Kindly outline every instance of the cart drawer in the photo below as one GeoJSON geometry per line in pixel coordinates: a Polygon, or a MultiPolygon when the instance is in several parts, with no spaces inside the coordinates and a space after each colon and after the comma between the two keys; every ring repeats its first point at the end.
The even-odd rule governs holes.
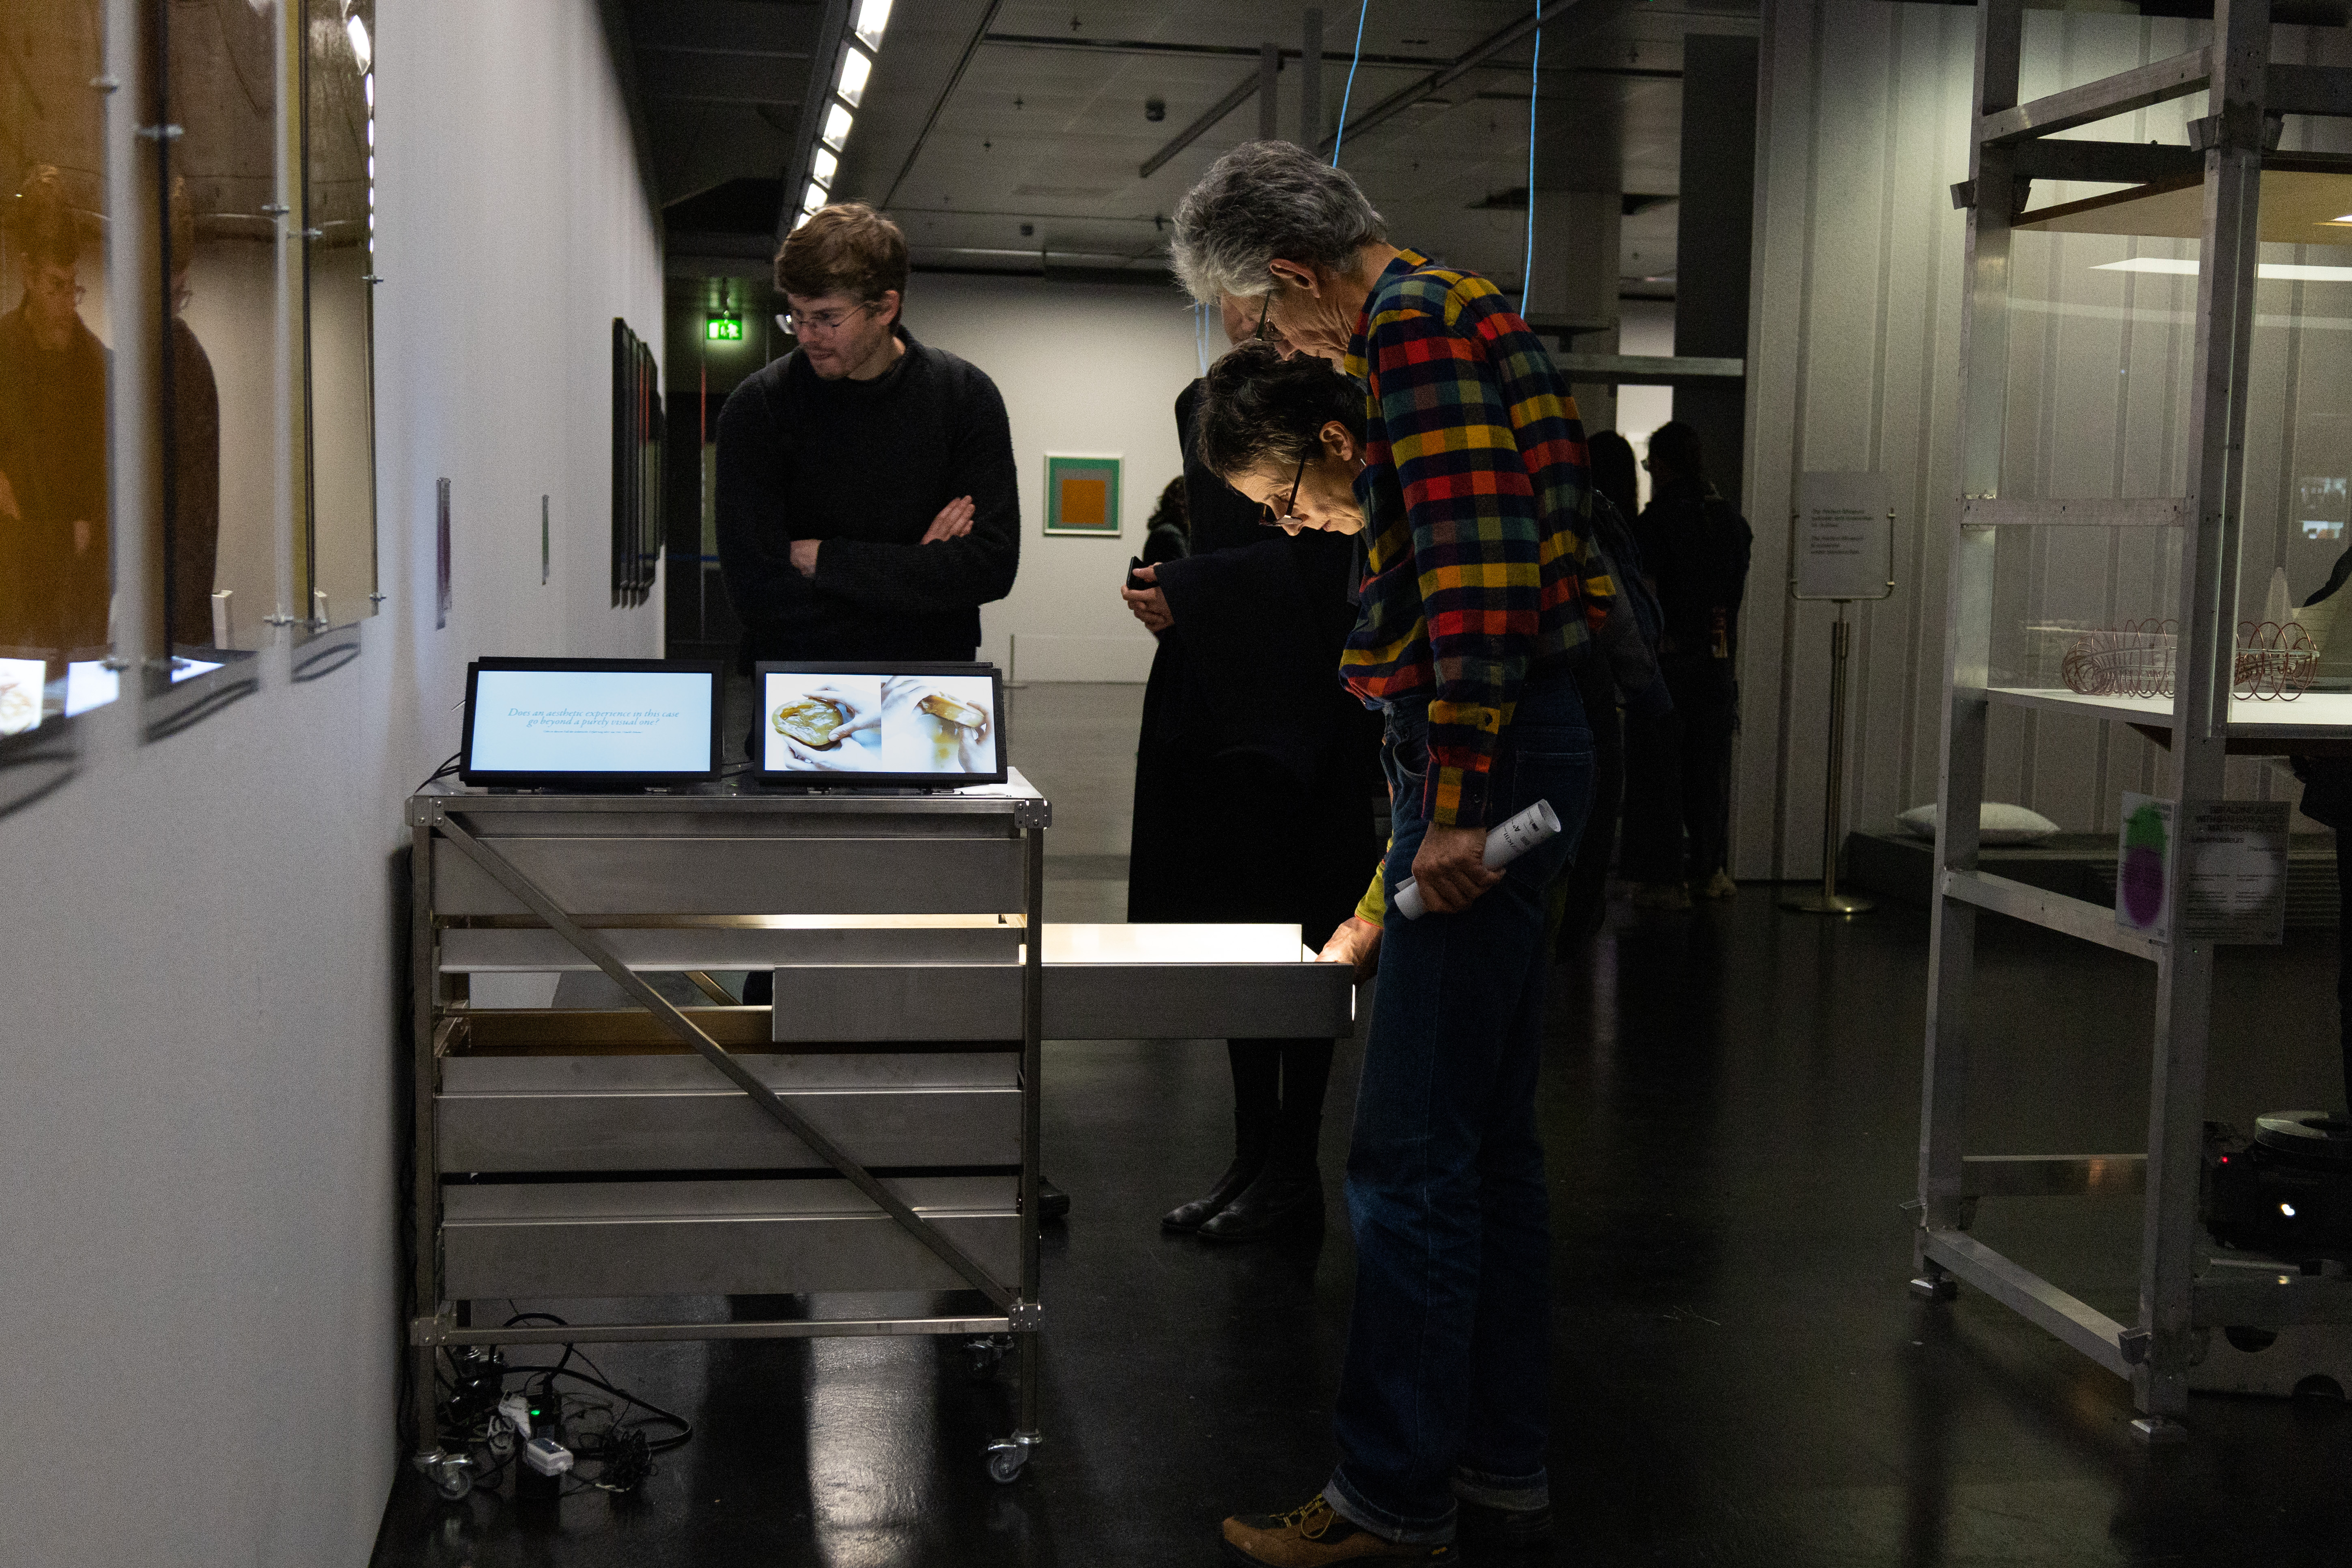
{"type": "MultiPolygon", "coordinates": [[[[559,1172],[824,1168],[824,1163],[740,1090],[724,1084],[706,1090],[444,1094],[436,1097],[438,1170],[450,1172],[559,1172]]],[[[833,1090],[787,1093],[785,1102],[862,1163],[870,1166],[1009,1166],[1021,1163],[1022,1094],[1016,1088],[833,1090]]]]}
{"type": "MultiPolygon", "coordinates": [[[[532,837],[499,837],[489,844],[567,912],[573,915],[999,914],[1026,907],[1023,845],[1013,838],[732,838],[532,837]]],[[[526,907],[446,839],[435,840],[433,909],[443,917],[525,913],[526,907]]]]}
{"type": "Polygon", "coordinates": [[[1024,969],[1016,963],[787,968],[776,970],[772,1036],[777,1042],[895,1042],[944,1040],[1018,1040],[1023,1037],[1024,969]]]}
{"type": "MultiPolygon", "coordinates": [[[[1353,981],[1346,966],[1296,960],[1281,963],[1044,963],[1041,1037],[1054,1040],[1343,1037],[1352,1032],[1353,981]]],[[[1003,965],[930,966],[779,970],[772,1032],[777,1041],[840,1042],[1017,1038],[1022,1031],[1022,970],[1003,965]]]]}
{"type": "MultiPolygon", "coordinates": [[[[648,1055],[451,1056],[441,1063],[444,1095],[734,1091],[715,1068],[695,1054],[648,1055]]],[[[782,1094],[800,1090],[1017,1089],[1020,1058],[1016,1051],[889,1050],[793,1054],[737,1048],[728,1054],[766,1085],[782,1094]]]]}
{"type": "MultiPolygon", "coordinates": [[[[904,915],[905,925],[846,924],[836,926],[687,926],[602,929],[596,936],[627,968],[643,971],[737,970],[825,963],[1012,963],[1018,961],[1022,927],[1001,915],[904,915]]],[[[438,967],[447,973],[585,972],[599,967],[558,933],[545,928],[461,929],[441,932],[438,967]]]]}
{"type": "MultiPolygon", "coordinates": [[[[491,1184],[451,1186],[444,1191],[446,1289],[454,1300],[504,1296],[740,1295],[870,1290],[955,1289],[967,1284],[936,1256],[838,1178],[784,1181],[491,1184]]],[[[1020,1236],[1013,1177],[914,1178],[889,1185],[1002,1281],[1019,1279],[1020,1236]]]]}

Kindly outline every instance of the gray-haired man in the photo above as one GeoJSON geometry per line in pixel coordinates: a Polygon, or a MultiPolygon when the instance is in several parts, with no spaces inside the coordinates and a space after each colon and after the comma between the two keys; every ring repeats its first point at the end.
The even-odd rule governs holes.
{"type": "Polygon", "coordinates": [[[1549,1217],[1533,1099],[1540,1045],[1548,890],[1580,831],[1592,778],[1591,743],[1573,673],[1615,593],[1583,531],[1590,502],[1583,437],[1566,388],[1538,341],[1488,281],[1388,244],[1382,221],[1349,176],[1286,142],[1249,142],[1221,159],[1178,208],[1172,252],[1180,277],[1197,300],[1263,299],[1269,321],[1298,349],[1334,359],[1368,388],[1364,467],[1355,481],[1367,549],[1360,618],[1341,661],[1347,685],[1384,716],[1393,840],[1374,886],[1324,956],[1380,967],[1348,1167],[1347,1197],[1359,1259],[1348,1351],[1334,1413],[1339,1462],[1319,1495],[1289,1513],[1225,1521],[1227,1559],[1265,1568],[1451,1558],[1455,1533],[1528,1545],[1549,1538],[1549,1217]],[[1565,831],[1500,874],[1482,865],[1486,829],[1538,799],[1549,799],[1565,831]],[[1431,911],[1420,920],[1386,920],[1389,894],[1410,875],[1431,911]]]}

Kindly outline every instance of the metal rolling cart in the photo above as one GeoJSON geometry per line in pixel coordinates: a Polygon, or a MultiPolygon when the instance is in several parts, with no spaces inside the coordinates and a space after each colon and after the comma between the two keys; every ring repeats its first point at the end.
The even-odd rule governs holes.
{"type": "MultiPolygon", "coordinates": [[[[2352,116],[2352,68],[2273,64],[2269,0],[2219,0],[2209,45],[2028,101],[2021,95],[2021,0],[1986,0],[1979,7],[1969,181],[1953,193],[1969,216],[1963,292],[1958,511],[1949,538],[1946,701],[1919,1173],[1916,1293],[1941,1300],[1967,1281],[2132,1384],[2142,1439],[2176,1442],[2192,1387],[2231,1384],[2213,1369],[2242,1350],[2238,1331],[2319,1333],[2304,1353],[2335,1354],[2352,1319],[2352,1281],[2211,1247],[2198,1222],[2215,942],[2196,936],[2160,940],[2119,923],[2113,910],[1979,870],[1979,832],[1994,710],[2003,705],[2131,726],[2167,747],[2157,790],[2182,805],[2221,801],[2230,754],[2341,751],[2352,737],[2352,695],[2314,692],[2293,703],[2233,699],[2249,488],[2278,484],[2297,386],[2334,398],[2324,346],[2273,337],[2279,316],[2256,317],[2258,247],[2340,243],[2320,220],[2352,208],[2351,201],[2296,221],[2264,171],[2352,174],[2352,155],[2278,153],[2284,116],[2352,116]],[[2107,1156],[1969,1156],[1961,1132],[1979,910],[1990,910],[2151,962],[2156,1006],[2147,1152],[2107,1156]],[[2170,694],[2094,696],[2025,672],[1996,626],[2025,593],[2055,596],[2104,572],[2109,615],[2127,577],[2157,615],[2178,615],[2170,694]],[[2137,1321],[2118,1321],[1969,1235],[1980,1197],[2144,1192],[2137,1321]],[[2112,498],[2073,499],[2054,481],[2063,458],[2018,457],[2013,337],[2029,345],[2046,337],[2026,374],[2084,377],[2067,389],[2113,412],[2112,498]],[[2116,323],[2116,351],[2060,357],[2053,321],[2104,289],[2077,321],[2128,323],[2156,293],[2151,321],[2179,320],[2193,292],[2193,341],[2151,335],[2161,396],[2134,393],[2139,343],[2116,323]],[[2198,93],[2210,93],[2204,116],[2187,121],[2188,145],[2160,145],[2128,129],[2090,141],[2058,134],[2198,93]],[[2031,210],[2034,181],[2104,182],[2130,189],[2031,210]],[[2113,237],[2072,244],[2106,249],[2023,255],[2019,232],[2113,237]],[[1997,553],[2003,529],[2017,536],[2045,587],[2032,588],[1997,553]],[[2072,295],[2012,308],[2024,279],[2072,295]],[[2198,242],[2199,250],[2150,258],[2150,236],[2198,242]]],[[[2189,857],[2172,854],[2165,871],[2170,908],[2181,909],[2189,857]]],[[[2263,268],[2263,279],[2297,279],[2326,269],[2263,268]]]]}
{"type": "Polygon", "coordinates": [[[771,794],[729,786],[674,795],[501,794],[438,789],[412,797],[415,1259],[409,1331],[421,1469],[452,1499],[470,1489],[469,1460],[437,1441],[436,1359],[445,1347],[725,1338],[929,1335],[961,1338],[985,1368],[1009,1335],[1019,1363],[1016,1429],[988,1446],[989,1473],[1013,1481],[1038,1442],[1040,1294],[1037,1204],[1043,1040],[1348,1032],[1353,997],[1344,968],[1313,963],[1291,927],[1043,927],[1040,914],[1049,804],[1016,773],[1001,789],[890,795],[771,794]],[[476,1299],[799,1295],[832,1291],[977,1291],[985,1310],[933,1317],[490,1326],[470,1321],[476,1299]],[[472,974],[594,970],[610,976],[636,1005],[627,1010],[491,1009],[471,1005],[472,974]],[[739,1006],[709,971],[774,969],[775,1006],[739,1006]],[[645,975],[685,973],[712,1005],[675,1006],[645,975]]]}

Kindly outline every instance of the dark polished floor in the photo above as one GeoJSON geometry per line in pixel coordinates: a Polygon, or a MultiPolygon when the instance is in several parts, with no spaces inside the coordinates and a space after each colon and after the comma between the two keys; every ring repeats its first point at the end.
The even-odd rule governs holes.
{"type": "MultiPolygon", "coordinates": [[[[1591,952],[1555,974],[1543,1104],[1551,1159],[1558,1303],[1552,1472],[1564,1563],[1885,1564],[2331,1563],[2352,1562],[2352,1414],[2340,1406],[2200,1395],[2185,1447],[2150,1452],[2132,1438],[2127,1387],[1979,1296],[1930,1307],[1906,1295],[1927,926],[1905,910],[1840,923],[1782,912],[1754,885],[1728,905],[1640,917],[1620,904],[1591,952]]],[[[1212,1564],[1222,1515],[1304,1501],[1328,1470],[1328,1408],[1350,1295],[1349,1240],[1224,1249],[1159,1234],[1155,1216],[1221,1167],[1231,1107],[1221,1046],[1201,1043],[1049,1047],[1046,1164],[1077,1205],[1046,1243],[1044,1448],[1013,1487],[984,1478],[981,1445],[1009,1428],[1010,1380],[977,1385],[930,1342],[699,1342],[595,1351],[615,1381],[697,1421],[698,1434],[633,1498],[580,1495],[538,1510],[485,1493],[449,1505],[404,1473],[383,1521],[377,1565],[823,1564],[826,1566],[1212,1564]]],[[[2149,972],[2135,961],[1990,919],[1970,1124],[1979,1152],[2115,1152],[2143,1147],[2149,972]]],[[[2333,1055],[2332,932],[2230,953],[2221,966],[2210,1114],[2243,1121],[2263,1109],[2341,1103],[2333,1055]]],[[[1071,832],[1054,898],[1059,918],[1114,918],[1125,802],[1115,747],[1080,755],[1134,693],[1102,688],[1024,692],[1026,755],[1071,832]]],[[[2136,1208],[2076,1198],[1986,1203],[1978,1234],[2120,1316],[2136,1295],[2136,1208]]],[[[1335,1215],[1357,1054],[1342,1052],[1323,1144],[1335,1215]]],[[[826,1316],[877,1303],[816,1301],[826,1316]]],[[[721,1316],[722,1301],[672,1304],[721,1316]]]]}

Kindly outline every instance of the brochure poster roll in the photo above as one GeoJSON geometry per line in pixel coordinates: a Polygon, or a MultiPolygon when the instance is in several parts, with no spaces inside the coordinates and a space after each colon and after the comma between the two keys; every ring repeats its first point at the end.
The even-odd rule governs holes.
{"type": "MultiPolygon", "coordinates": [[[[1547,800],[1539,800],[1489,832],[1482,858],[1486,869],[1500,870],[1513,860],[1561,832],[1561,823],[1547,800]]],[[[1414,879],[1409,879],[1396,888],[1392,900],[1395,910],[1408,920],[1417,920],[1426,912],[1414,879]]]]}

